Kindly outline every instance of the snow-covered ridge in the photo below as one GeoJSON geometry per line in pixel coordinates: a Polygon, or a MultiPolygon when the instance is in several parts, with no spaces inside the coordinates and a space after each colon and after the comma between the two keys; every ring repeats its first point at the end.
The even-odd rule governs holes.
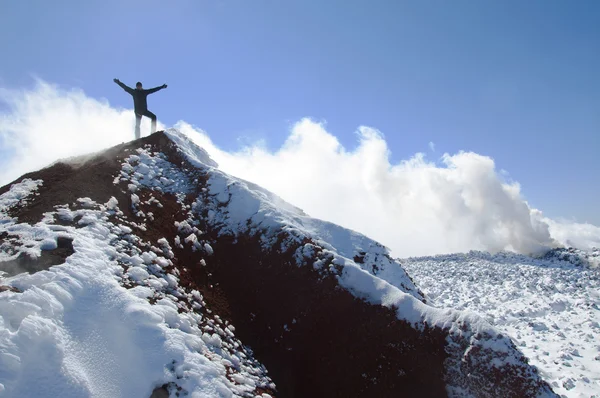
{"type": "Polygon", "coordinates": [[[298,249],[297,257],[300,264],[304,258],[310,259],[314,257],[317,243],[322,257],[331,259],[327,261],[317,262],[312,266],[337,266],[354,270],[348,272],[360,279],[361,275],[385,289],[388,284],[392,290],[397,289],[419,299],[423,297],[398,262],[392,259],[387,248],[359,233],[343,228],[331,223],[309,217],[301,210],[287,203],[272,193],[256,185],[229,175],[213,167],[214,163],[210,160],[206,163],[205,152],[176,130],[169,130],[165,133],[178,145],[185,157],[196,165],[201,164],[209,171],[208,191],[213,207],[209,212],[209,222],[220,229],[220,234],[261,233],[266,248],[272,246],[277,240],[281,231],[288,233],[291,239],[282,243],[284,250],[286,244],[301,242],[304,238],[310,238],[313,243],[309,243],[298,249]]]}
{"type": "MultiPolygon", "coordinates": [[[[415,328],[436,327],[449,331],[448,342],[450,359],[448,363],[448,376],[449,394],[457,396],[470,393],[467,380],[458,380],[465,370],[461,369],[461,360],[456,356],[463,356],[473,362],[494,358],[489,364],[478,365],[468,370],[472,377],[481,377],[486,373],[523,365],[522,355],[515,347],[511,339],[505,336],[476,314],[448,309],[438,309],[425,305],[421,300],[421,294],[398,262],[391,258],[386,248],[364,236],[332,224],[305,216],[272,203],[262,189],[258,190],[243,181],[211,168],[208,181],[210,206],[208,222],[219,228],[222,234],[252,234],[261,232],[266,247],[275,244],[280,231],[287,231],[289,238],[285,244],[302,242],[304,238],[312,239],[297,251],[298,265],[312,265],[316,268],[326,267],[337,276],[340,285],[357,297],[376,305],[381,305],[395,309],[398,319],[411,323],[415,328]],[[323,257],[318,261],[306,264],[307,261],[314,261],[315,253],[323,257]],[[461,346],[459,342],[469,342],[461,346]],[[483,370],[477,366],[488,368],[483,370]]],[[[194,144],[188,144],[184,155],[193,159],[200,157],[193,154],[194,144]]],[[[170,137],[177,136],[179,140],[186,139],[179,132],[172,130],[167,133],[170,137]]],[[[533,379],[537,377],[525,366],[522,372],[533,379]]],[[[543,393],[552,396],[551,390],[542,388],[543,393]]]]}
{"type": "MultiPolygon", "coordinates": [[[[265,371],[235,339],[235,328],[205,314],[202,294],[180,286],[186,267],[207,265],[204,259],[195,264],[181,264],[183,272],[173,267],[175,251],[188,249],[209,259],[214,253],[205,233],[205,226],[227,239],[258,235],[265,251],[286,251],[292,247],[296,267],[312,267],[323,277],[331,277],[351,294],[372,304],[391,308],[403,325],[410,324],[416,332],[437,327],[447,335],[446,379],[450,396],[489,395],[495,393],[492,381],[500,371],[509,380],[501,391],[510,391],[515,380],[525,396],[553,396],[525,361],[512,342],[477,315],[466,312],[433,308],[424,303],[422,294],[397,260],[391,258],[386,248],[360,234],[308,216],[262,188],[221,172],[207,154],[175,130],[166,133],[186,165],[170,152],[153,151],[150,145],[130,151],[111,180],[127,203],[113,197],[104,204],[80,197],[75,206],[63,205],[46,214],[43,221],[33,226],[5,217],[0,229],[34,245],[66,235],[72,240],[75,251],[63,264],[32,275],[20,275],[0,281],[24,292],[0,292],[0,345],[10,348],[0,354],[0,382],[6,394],[51,394],[62,396],[148,396],[152,388],[164,385],[201,396],[261,396],[257,387],[272,387],[265,371]],[[163,204],[184,217],[167,227],[176,234],[143,240],[163,204]],[[36,367],[39,359],[30,347],[37,347],[50,367],[36,367]],[[46,382],[33,385],[25,381],[42,376],[46,382]],[[124,352],[127,357],[116,366],[112,366],[124,352]],[[148,346],[157,348],[149,352],[143,348],[148,346]]],[[[26,196],[8,192],[5,201],[26,196]]]]}

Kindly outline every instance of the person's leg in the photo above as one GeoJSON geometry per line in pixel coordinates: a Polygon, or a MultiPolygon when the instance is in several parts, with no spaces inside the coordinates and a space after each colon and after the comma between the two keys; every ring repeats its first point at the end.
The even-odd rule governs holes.
{"type": "Polygon", "coordinates": [[[135,139],[139,139],[140,137],[140,126],[142,115],[136,113],[135,115],[136,119],[135,132],[135,139]]]}
{"type": "Polygon", "coordinates": [[[157,118],[155,114],[147,110],[144,114],[146,116],[150,118],[151,118],[151,134],[155,133],[156,132],[156,128],[157,118]]]}

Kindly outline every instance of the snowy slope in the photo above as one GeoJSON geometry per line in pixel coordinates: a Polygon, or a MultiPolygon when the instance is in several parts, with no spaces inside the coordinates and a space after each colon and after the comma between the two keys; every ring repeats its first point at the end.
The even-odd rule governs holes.
{"type": "MultiPolygon", "coordinates": [[[[252,183],[230,176],[216,168],[216,164],[207,158],[206,152],[194,144],[176,130],[171,130],[166,133],[192,164],[198,167],[210,167],[210,177],[208,181],[210,200],[213,207],[208,218],[209,223],[219,227],[221,235],[262,232],[265,248],[272,245],[278,240],[280,231],[289,233],[290,237],[282,243],[282,247],[293,242],[299,243],[305,238],[310,238],[313,242],[303,246],[298,252],[298,263],[302,263],[304,257],[312,257],[315,253],[315,243],[322,249],[322,261],[313,266],[317,267],[327,262],[324,258],[331,258],[331,268],[337,265],[350,274],[362,275],[371,284],[375,276],[390,285],[390,289],[397,289],[419,300],[423,298],[417,287],[395,260],[390,257],[388,249],[363,235],[328,222],[309,217],[301,210],[289,204],[270,192],[252,183]],[[354,256],[368,256],[361,261],[355,261],[354,256]]],[[[207,206],[205,202],[201,204],[199,196],[196,207],[207,206]]],[[[148,163],[154,161],[150,156],[148,163]]]]}
{"type": "MultiPolygon", "coordinates": [[[[148,396],[159,386],[193,396],[266,396],[276,388],[263,365],[254,359],[252,351],[236,338],[235,327],[212,312],[199,291],[190,287],[190,275],[219,255],[212,247],[220,239],[234,242],[257,236],[264,253],[293,253],[294,268],[311,267],[324,281],[334,279],[344,290],[374,306],[389,308],[396,317],[395,327],[405,325],[423,339],[410,350],[434,348],[434,336],[444,336],[444,380],[449,396],[555,396],[511,341],[480,317],[469,312],[431,307],[398,261],[391,259],[386,248],[362,235],[310,217],[264,189],[221,172],[207,154],[174,129],[165,135],[177,150],[159,152],[149,145],[127,150],[115,174],[102,176],[110,182],[96,194],[106,198],[71,197],[54,204],[35,225],[19,221],[13,210],[30,206],[44,186],[45,181],[24,179],[0,196],[0,237],[2,241],[1,263],[17,262],[24,255],[36,258],[57,248],[59,239],[71,240],[75,252],[65,258],[65,263],[31,275],[23,274],[0,278],[0,298],[0,396],[13,396],[128,396],[148,396]],[[165,217],[165,210],[183,218],[158,226],[155,217],[165,217]],[[106,199],[109,188],[116,195],[106,199]]],[[[377,368],[368,383],[377,384],[377,368]]],[[[401,380],[406,373],[399,368],[394,371],[401,380]]],[[[399,339],[397,346],[409,345],[399,339]]]]}
{"type": "MultiPolygon", "coordinates": [[[[287,238],[282,242],[282,246],[308,238],[312,239],[297,251],[299,265],[314,260],[316,252],[320,258],[312,263],[313,267],[327,270],[336,274],[340,284],[354,295],[371,303],[395,309],[398,319],[408,322],[418,329],[436,327],[448,331],[448,349],[447,374],[448,394],[458,396],[496,394],[502,390],[497,384],[496,391],[483,387],[479,390],[469,385],[474,381],[511,368],[524,360],[509,339],[502,335],[478,316],[451,310],[440,310],[422,304],[420,293],[401,266],[390,258],[387,249],[363,236],[328,223],[312,219],[295,209],[277,207],[279,199],[252,184],[230,176],[216,169],[211,169],[208,194],[204,199],[204,204],[209,203],[208,223],[219,226],[222,234],[254,233],[260,231],[266,246],[271,245],[278,239],[280,230],[288,232],[287,238]]],[[[192,163],[201,163],[204,152],[197,156],[194,143],[188,142],[176,131],[168,131],[169,135],[178,145],[192,163]]],[[[530,368],[524,367],[516,372],[534,380],[538,378],[530,368]]],[[[535,393],[544,396],[553,396],[552,391],[542,387],[535,393]]]]}
{"type": "Polygon", "coordinates": [[[535,366],[539,368],[543,377],[550,382],[556,392],[567,397],[600,397],[600,273],[598,269],[582,265],[582,263],[595,264],[597,260],[597,253],[581,256],[574,252],[559,251],[543,260],[507,253],[493,255],[477,252],[462,254],[401,260],[403,265],[424,291],[430,304],[442,308],[454,308],[478,313],[492,324],[509,335],[535,366]]]}
{"type": "Polygon", "coordinates": [[[63,264],[32,275],[24,274],[0,280],[23,293],[7,291],[0,295],[0,396],[18,397],[149,397],[155,388],[171,383],[192,396],[245,396],[260,385],[270,385],[263,368],[249,361],[242,350],[231,350],[233,329],[186,307],[192,302],[196,310],[202,310],[202,297],[197,291],[187,292],[178,287],[177,273],[166,272],[172,253],[166,239],[155,243],[160,249],[162,256],[149,249],[142,251],[132,244],[138,239],[129,226],[112,222],[109,218],[119,214],[118,203],[113,199],[101,206],[89,199],[80,199],[81,209],[73,210],[66,206],[46,215],[46,221],[35,225],[17,224],[5,212],[36,189],[41,181],[25,180],[0,197],[0,232],[6,232],[31,252],[47,249],[60,236],[72,238],[75,251],[63,264]],[[55,218],[65,221],[79,219],[76,226],[61,226],[53,223],[55,218]],[[151,305],[147,298],[153,298],[157,305],[151,305]]]}

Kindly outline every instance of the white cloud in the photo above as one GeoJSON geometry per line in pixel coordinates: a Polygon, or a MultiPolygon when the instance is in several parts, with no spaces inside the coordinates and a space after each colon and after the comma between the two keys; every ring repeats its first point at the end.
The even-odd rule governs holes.
{"type": "Polygon", "coordinates": [[[542,221],[548,224],[551,235],[562,244],[566,246],[571,246],[581,248],[589,248],[593,247],[600,248],[600,228],[594,225],[587,223],[578,223],[566,220],[554,220],[547,218],[542,218],[542,221]]]}
{"type": "Polygon", "coordinates": [[[435,152],[435,143],[431,141],[429,143],[429,147],[432,152],[435,152]]]}
{"type": "Polygon", "coordinates": [[[320,124],[306,119],[296,124],[284,145],[274,154],[261,147],[248,147],[238,153],[227,153],[214,148],[206,135],[181,122],[178,127],[208,150],[223,170],[261,185],[317,217],[329,220],[364,233],[389,246],[400,256],[442,253],[480,249],[493,251],[507,249],[528,253],[553,244],[547,225],[532,217],[530,209],[520,196],[520,187],[516,184],[506,184],[497,172],[492,159],[473,153],[461,153],[443,156],[444,167],[438,167],[420,154],[396,164],[389,164],[389,150],[381,134],[376,130],[366,127],[359,128],[360,146],[350,153],[320,124]]]}
{"type": "MultiPolygon", "coordinates": [[[[423,255],[480,249],[493,251],[507,249],[525,253],[533,252],[556,241],[563,243],[571,242],[581,247],[600,246],[600,227],[547,220],[539,211],[530,209],[520,194],[520,185],[507,181],[496,168],[492,158],[468,152],[442,155],[442,167],[419,153],[396,164],[390,164],[389,149],[382,134],[369,127],[359,127],[359,147],[349,152],[321,124],[305,119],[294,125],[284,145],[275,152],[268,151],[263,143],[258,142],[234,153],[225,152],[216,147],[205,132],[184,122],[176,126],[209,152],[225,171],[263,186],[310,214],[362,232],[390,247],[397,256],[423,255]]],[[[133,111],[112,109],[108,103],[89,98],[79,90],[67,91],[39,81],[35,90],[23,91],[0,90],[0,98],[9,104],[9,112],[0,115],[0,139],[5,147],[9,143],[14,156],[8,160],[9,167],[0,171],[0,186],[24,173],[44,166],[57,159],[98,150],[133,138],[133,111]]],[[[149,128],[147,121],[142,127],[147,132],[149,128]]]]}
{"type": "MultiPolygon", "coordinates": [[[[38,80],[33,90],[11,90],[0,88],[0,102],[6,105],[7,111],[0,114],[0,143],[3,152],[13,153],[11,159],[4,159],[0,173],[0,186],[8,183],[26,172],[42,168],[59,159],[76,155],[92,152],[133,139],[135,122],[133,110],[117,110],[110,107],[107,101],[100,101],[86,96],[84,92],[78,89],[67,90],[61,89],[57,86],[38,80]]],[[[149,122],[143,118],[142,131],[149,134],[149,122]]]]}

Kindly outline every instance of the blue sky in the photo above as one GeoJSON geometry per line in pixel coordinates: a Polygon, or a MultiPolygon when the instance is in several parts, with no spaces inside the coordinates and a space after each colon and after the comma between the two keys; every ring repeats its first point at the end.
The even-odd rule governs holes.
{"type": "Polygon", "coordinates": [[[327,121],[327,127],[349,150],[357,145],[356,127],[363,125],[375,127],[385,135],[394,163],[421,151],[434,160],[445,152],[472,151],[494,158],[498,168],[508,171],[511,178],[521,183],[526,200],[552,217],[566,217],[600,224],[600,159],[600,2],[594,1],[396,1],[277,1],[273,0],[203,1],[49,1],[0,2],[0,86],[15,88],[34,86],[33,75],[65,87],[81,87],[90,97],[105,98],[115,107],[132,107],[131,98],[111,81],[115,76],[131,86],[140,79],[147,88],[167,83],[169,88],[149,97],[149,108],[168,126],[181,119],[206,130],[217,145],[230,150],[262,138],[270,148],[278,148],[287,137],[290,125],[305,116],[327,121]],[[436,152],[429,150],[428,142],[435,143],[436,152]]]}

